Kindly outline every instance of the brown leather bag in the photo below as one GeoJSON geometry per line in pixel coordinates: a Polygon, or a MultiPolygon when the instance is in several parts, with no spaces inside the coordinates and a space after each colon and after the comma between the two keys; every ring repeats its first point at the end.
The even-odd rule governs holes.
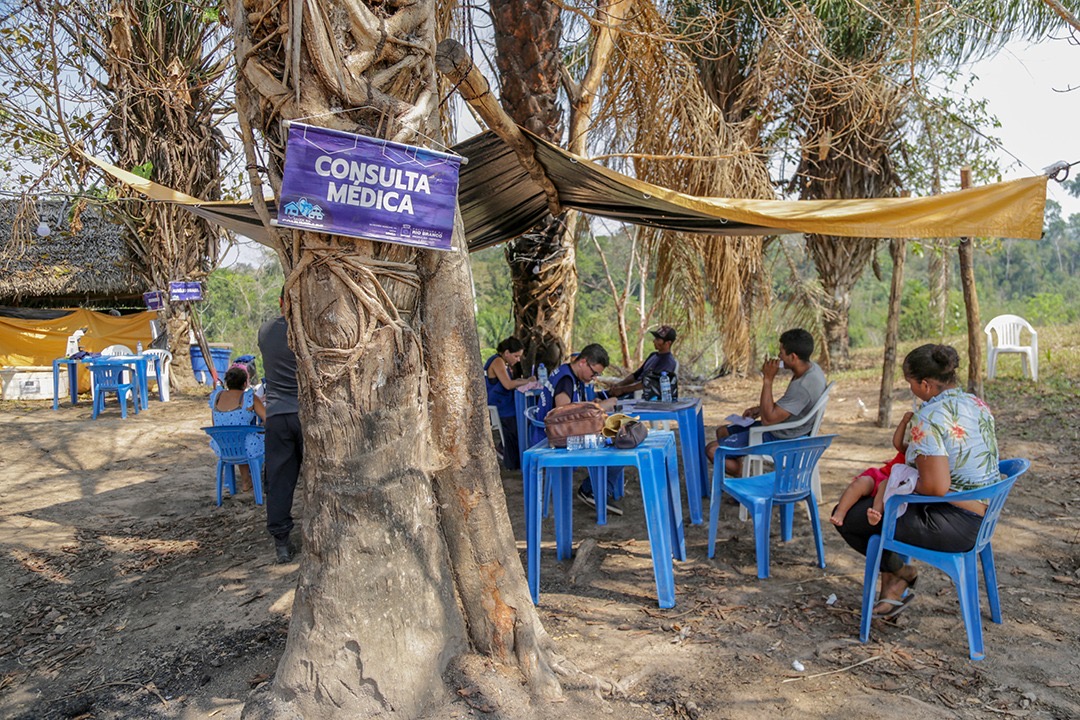
{"type": "Polygon", "coordinates": [[[607,415],[598,403],[592,402],[580,402],[554,408],[545,417],[545,430],[549,443],[554,447],[563,448],[567,447],[567,438],[571,436],[587,435],[600,433],[604,426],[607,415]]]}

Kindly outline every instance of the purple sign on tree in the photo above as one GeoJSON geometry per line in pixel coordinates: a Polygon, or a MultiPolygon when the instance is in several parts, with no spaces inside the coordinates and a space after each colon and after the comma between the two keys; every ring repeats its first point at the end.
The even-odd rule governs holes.
{"type": "Polygon", "coordinates": [[[462,157],[407,145],[293,122],[289,124],[286,157],[276,225],[441,250],[450,250],[457,196],[459,167],[462,157]]]}

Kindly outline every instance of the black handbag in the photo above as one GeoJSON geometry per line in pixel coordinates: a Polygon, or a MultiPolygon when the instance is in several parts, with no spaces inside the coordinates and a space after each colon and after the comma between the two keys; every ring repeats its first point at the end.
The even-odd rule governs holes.
{"type": "Polygon", "coordinates": [[[620,449],[631,449],[640,445],[646,438],[649,431],[647,426],[640,421],[631,419],[622,423],[619,428],[613,440],[613,446],[620,449]]]}

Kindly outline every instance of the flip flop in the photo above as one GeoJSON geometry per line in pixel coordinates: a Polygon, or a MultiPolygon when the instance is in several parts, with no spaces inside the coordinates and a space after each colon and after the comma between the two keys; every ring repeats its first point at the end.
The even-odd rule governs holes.
{"type": "Polygon", "coordinates": [[[872,619],[890,619],[895,617],[906,609],[915,596],[913,592],[907,591],[904,597],[900,600],[888,598],[880,598],[875,605],[885,604],[890,607],[889,611],[882,613],[872,613],[872,619]]]}

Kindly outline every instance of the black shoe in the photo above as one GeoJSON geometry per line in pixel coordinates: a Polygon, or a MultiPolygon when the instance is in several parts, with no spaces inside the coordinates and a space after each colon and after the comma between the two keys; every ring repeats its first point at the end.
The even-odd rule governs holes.
{"type": "Polygon", "coordinates": [[[290,562],[292,559],[293,554],[287,538],[283,539],[275,539],[275,546],[276,562],[279,564],[284,564],[290,562]]]}
{"type": "MultiPolygon", "coordinates": [[[[579,489],[576,496],[584,503],[592,508],[596,508],[596,501],[594,495],[583,490],[579,489]]],[[[607,512],[619,516],[623,516],[623,510],[616,504],[614,500],[609,497],[606,503],[607,512]]]]}

